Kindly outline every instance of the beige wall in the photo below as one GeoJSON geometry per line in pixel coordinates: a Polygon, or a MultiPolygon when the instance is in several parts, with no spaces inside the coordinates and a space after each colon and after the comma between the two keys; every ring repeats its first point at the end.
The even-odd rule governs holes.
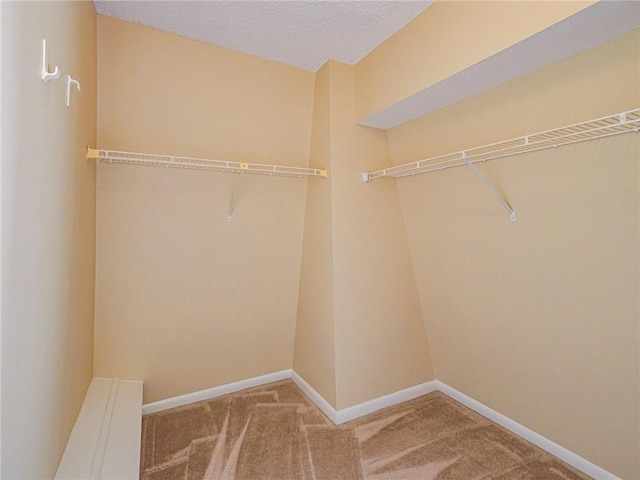
{"type": "Polygon", "coordinates": [[[326,400],[335,407],[336,401],[334,304],[334,263],[331,197],[333,172],[331,162],[331,145],[330,124],[331,120],[330,97],[330,64],[328,62],[315,73],[314,99],[310,154],[310,164],[328,170],[330,175],[328,180],[309,182],[307,193],[297,317],[296,321],[293,369],[300,375],[326,400]]]}
{"type": "Polygon", "coordinates": [[[2,379],[2,479],[32,479],[53,477],[92,375],[95,229],[95,166],[84,159],[86,145],[95,142],[96,121],[96,17],[93,2],[2,2],[2,379]],[[39,78],[42,38],[47,39],[50,64],[60,66],[62,77],[45,84],[39,78]],[[81,83],[82,92],[74,92],[71,109],[65,107],[66,77],[69,73],[81,83]]]}
{"type": "Polygon", "coordinates": [[[325,157],[330,174],[322,195],[309,188],[307,214],[322,208],[325,216],[307,217],[305,227],[305,259],[300,292],[310,292],[315,285],[332,285],[333,290],[323,288],[308,295],[323,296],[323,303],[313,303],[302,296],[294,368],[316,389],[316,379],[329,380],[330,374],[323,372],[325,362],[315,359],[324,357],[307,348],[314,331],[322,330],[332,314],[334,344],[330,346],[335,353],[335,408],[342,409],[433,379],[433,375],[396,186],[391,183],[363,184],[360,172],[390,160],[386,132],[354,125],[354,68],[331,60],[318,72],[316,90],[316,110],[314,117],[314,134],[321,131],[323,147],[311,152],[325,157]],[[313,250],[316,236],[323,228],[319,250],[313,250]],[[323,262],[332,264],[314,272],[306,271],[323,262]]]}
{"type": "Polygon", "coordinates": [[[452,1],[438,0],[398,32],[367,55],[356,67],[356,119],[361,120],[443,80],[531,36],[595,3],[594,1],[452,1]]]}
{"type": "Polygon", "coordinates": [[[337,409],[342,409],[434,379],[408,245],[396,184],[390,183],[364,184],[360,173],[391,160],[386,131],[355,125],[355,96],[354,67],[332,61],[331,92],[332,204],[334,236],[337,409]]]}
{"type": "MultiPolygon", "coordinates": [[[[471,171],[460,168],[397,180],[437,378],[623,478],[640,478],[640,434],[639,255],[639,178],[640,138],[632,134],[490,162],[479,167],[504,195],[519,216],[515,224],[471,171]]],[[[635,31],[611,42],[389,131],[393,161],[397,164],[638,107],[640,103],[640,31],[635,31]]]]}
{"type": "MultiPolygon", "coordinates": [[[[145,380],[144,401],[149,402],[292,367],[306,186],[305,179],[246,175],[243,179],[232,223],[227,223],[226,215],[237,176],[223,173],[107,165],[98,166],[95,374],[145,380]]],[[[308,162],[313,99],[313,74],[265,60],[103,16],[98,17],[98,147],[260,163],[305,166],[308,162]]],[[[324,181],[315,177],[308,182],[324,181]]]]}

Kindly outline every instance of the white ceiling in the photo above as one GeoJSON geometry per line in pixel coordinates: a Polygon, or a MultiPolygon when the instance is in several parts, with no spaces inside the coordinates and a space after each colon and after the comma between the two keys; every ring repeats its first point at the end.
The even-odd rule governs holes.
{"type": "Polygon", "coordinates": [[[164,1],[160,0],[120,1],[95,0],[96,9],[99,14],[111,16],[276,61],[314,72],[330,58],[349,64],[355,64],[386,39],[396,32],[431,4],[434,0],[400,0],[390,1],[352,0],[348,1],[328,0],[267,0],[164,1]]]}

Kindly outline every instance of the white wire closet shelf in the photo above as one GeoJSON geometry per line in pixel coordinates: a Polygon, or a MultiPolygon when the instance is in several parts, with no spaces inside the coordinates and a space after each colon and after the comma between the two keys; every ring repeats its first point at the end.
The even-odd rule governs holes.
{"type": "Polygon", "coordinates": [[[203,170],[238,173],[293,177],[307,177],[312,176],[327,177],[327,171],[324,169],[271,165],[239,162],[164,155],[108,150],[100,150],[88,147],[87,152],[87,159],[95,159],[100,162],[171,168],[203,170]]]}
{"type": "Polygon", "coordinates": [[[418,161],[370,172],[363,172],[363,180],[367,182],[378,177],[389,177],[398,178],[437,171],[460,166],[470,166],[475,163],[487,161],[581,142],[599,138],[640,131],[640,108],[631,110],[594,119],[579,123],[515,138],[442,155],[426,158],[418,161]]]}
{"type": "Polygon", "coordinates": [[[292,177],[308,177],[312,176],[327,177],[327,171],[323,169],[259,164],[229,161],[203,159],[199,158],[175,156],[108,150],[100,150],[88,147],[86,158],[108,163],[124,164],[170,168],[203,170],[223,172],[240,173],[233,192],[227,215],[227,222],[232,222],[235,207],[241,182],[245,173],[262,175],[292,177]]]}

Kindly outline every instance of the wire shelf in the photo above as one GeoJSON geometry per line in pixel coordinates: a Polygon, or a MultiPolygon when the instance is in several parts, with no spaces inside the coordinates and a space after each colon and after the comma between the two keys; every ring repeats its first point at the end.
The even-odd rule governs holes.
{"type": "Polygon", "coordinates": [[[418,161],[371,172],[363,172],[363,180],[367,182],[378,177],[391,177],[398,178],[447,169],[455,167],[528,153],[575,143],[627,133],[640,131],[640,108],[631,110],[571,125],[481,146],[446,154],[423,159],[418,161]]]}
{"type": "Polygon", "coordinates": [[[107,163],[124,164],[170,168],[203,170],[238,173],[293,177],[305,177],[314,176],[327,177],[327,171],[323,169],[259,164],[185,157],[107,150],[100,150],[87,148],[87,158],[107,163]]]}

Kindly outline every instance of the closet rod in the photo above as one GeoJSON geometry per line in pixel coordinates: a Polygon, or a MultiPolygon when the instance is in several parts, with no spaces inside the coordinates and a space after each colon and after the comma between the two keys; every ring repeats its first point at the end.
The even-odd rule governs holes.
{"type": "Polygon", "coordinates": [[[593,139],[640,131],[640,108],[631,110],[594,119],[579,123],[541,132],[442,155],[426,158],[418,161],[370,172],[363,172],[363,181],[368,182],[373,179],[381,177],[389,177],[398,178],[436,171],[501,158],[577,143],[593,139]]]}
{"type": "Polygon", "coordinates": [[[86,159],[95,159],[102,162],[146,166],[217,171],[292,177],[305,177],[314,176],[327,177],[327,171],[324,169],[270,165],[195,158],[119,151],[107,150],[100,150],[88,147],[86,159]]]}

